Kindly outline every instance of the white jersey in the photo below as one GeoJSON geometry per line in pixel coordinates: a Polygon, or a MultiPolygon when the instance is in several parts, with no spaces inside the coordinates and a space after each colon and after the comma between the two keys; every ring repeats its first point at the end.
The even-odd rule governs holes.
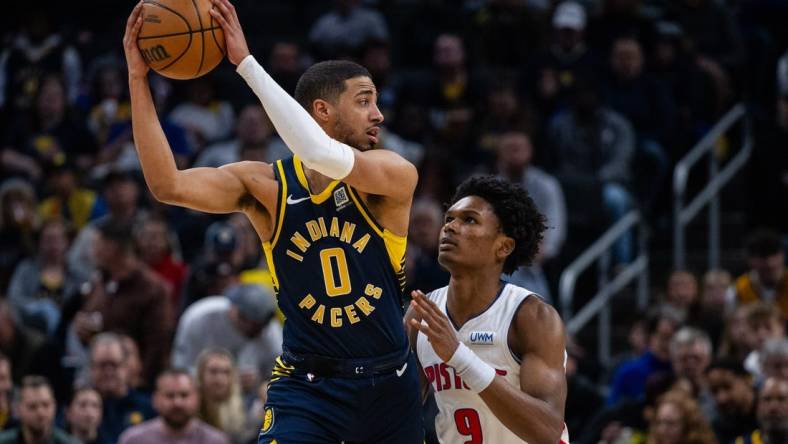
{"type": "MultiPolygon", "coordinates": [[[[424,334],[419,331],[417,339],[417,354],[428,382],[432,385],[439,410],[435,425],[439,441],[444,444],[466,443],[479,444],[520,444],[524,442],[504,425],[492,412],[479,395],[469,390],[463,383],[459,375],[436,354],[424,334]]],[[[510,326],[519,306],[532,292],[511,284],[506,284],[497,298],[482,314],[468,320],[458,331],[459,339],[509,383],[520,388],[520,362],[509,349],[508,334],[510,326]]],[[[446,303],[448,287],[443,287],[426,295],[447,315],[446,303]]],[[[565,426],[560,443],[569,444],[568,434],[565,426]]]]}

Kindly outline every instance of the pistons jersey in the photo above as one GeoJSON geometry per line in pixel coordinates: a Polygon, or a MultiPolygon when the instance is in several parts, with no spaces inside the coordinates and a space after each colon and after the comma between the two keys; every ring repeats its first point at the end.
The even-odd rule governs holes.
{"type": "MultiPolygon", "coordinates": [[[[435,353],[425,335],[419,331],[417,339],[417,353],[427,381],[432,386],[439,410],[435,425],[439,441],[444,444],[458,443],[521,444],[525,442],[508,429],[492,412],[479,395],[468,389],[458,374],[435,353]]],[[[505,284],[494,302],[481,314],[467,321],[458,331],[459,339],[510,384],[520,389],[520,359],[514,356],[508,345],[508,332],[519,307],[525,299],[533,295],[529,291],[511,284],[505,284]]],[[[447,314],[446,308],[448,287],[443,287],[430,293],[426,296],[435,303],[443,313],[447,314]]],[[[568,433],[564,426],[560,443],[569,444],[568,433]]]]}
{"type": "Polygon", "coordinates": [[[405,350],[408,344],[402,321],[403,317],[404,262],[406,238],[390,232],[378,224],[355,189],[343,182],[333,181],[319,194],[311,194],[302,162],[296,156],[275,162],[273,171],[280,187],[272,239],[263,245],[277,295],[278,304],[285,317],[283,332],[283,347],[293,352],[342,359],[369,358],[405,350]]]}

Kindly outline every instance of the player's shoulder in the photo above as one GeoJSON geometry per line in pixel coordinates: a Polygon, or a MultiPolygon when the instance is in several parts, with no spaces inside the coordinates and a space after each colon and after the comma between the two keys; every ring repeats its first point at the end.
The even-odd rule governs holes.
{"type": "Polygon", "coordinates": [[[539,295],[521,287],[509,284],[511,294],[519,295],[524,297],[517,310],[515,321],[518,330],[536,330],[547,334],[558,333],[563,334],[564,327],[560,316],[556,309],[539,295]]]}

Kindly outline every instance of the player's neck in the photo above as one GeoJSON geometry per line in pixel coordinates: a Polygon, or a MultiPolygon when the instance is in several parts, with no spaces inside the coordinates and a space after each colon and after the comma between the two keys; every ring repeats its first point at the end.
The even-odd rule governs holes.
{"type": "Polygon", "coordinates": [[[500,280],[500,266],[493,269],[478,269],[452,274],[449,284],[447,300],[447,310],[452,320],[460,327],[471,318],[485,311],[495,299],[502,284],[500,280]]]}
{"type": "Polygon", "coordinates": [[[315,170],[310,169],[303,164],[303,170],[307,180],[310,193],[316,195],[321,193],[333,180],[329,177],[322,174],[315,170]]]}

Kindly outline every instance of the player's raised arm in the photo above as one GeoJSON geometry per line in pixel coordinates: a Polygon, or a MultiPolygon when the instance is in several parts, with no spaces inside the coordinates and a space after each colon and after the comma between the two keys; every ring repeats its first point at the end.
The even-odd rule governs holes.
{"type": "Polygon", "coordinates": [[[180,171],[176,166],[173,155],[158,118],[150,91],[147,75],[149,68],[143,59],[137,45],[137,37],[142,25],[141,2],[134,9],[128,19],[123,42],[128,67],[134,141],[139,156],[146,182],[155,198],[163,202],[186,207],[205,212],[226,213],[243,209],[244,197],[249,194],[240,177],[249,166],[243,163],[233,164],[220,168],[196,168],[180,171]]]}
{"type": "MultiPolygon", "coordinates": [[[[249,52],[235,8],[228,0],[213,0],[214,7],[210,12],[223,28],[227,45],[228,57],[260,100],[277,131],[291,151],[303,161],[305,165],[333,179],[342,180],[363,192],[392,198],[410,202],[418,178],[415,166],[397,154],[389,151],[379,150],[359,150],[330,137],[316,119],[322,118],[320,104],[316,106],[317,116],[313,118],[307,110],[277,84],[249,52]]],[[[370,78],[356,83],[352,98],[354,106],[360,107],[359,112],[369,112],[369,125],[366,136],[370,145],[377,143],[378,125],[384,120],[376,104],[377,93],[370,78]]]]}

